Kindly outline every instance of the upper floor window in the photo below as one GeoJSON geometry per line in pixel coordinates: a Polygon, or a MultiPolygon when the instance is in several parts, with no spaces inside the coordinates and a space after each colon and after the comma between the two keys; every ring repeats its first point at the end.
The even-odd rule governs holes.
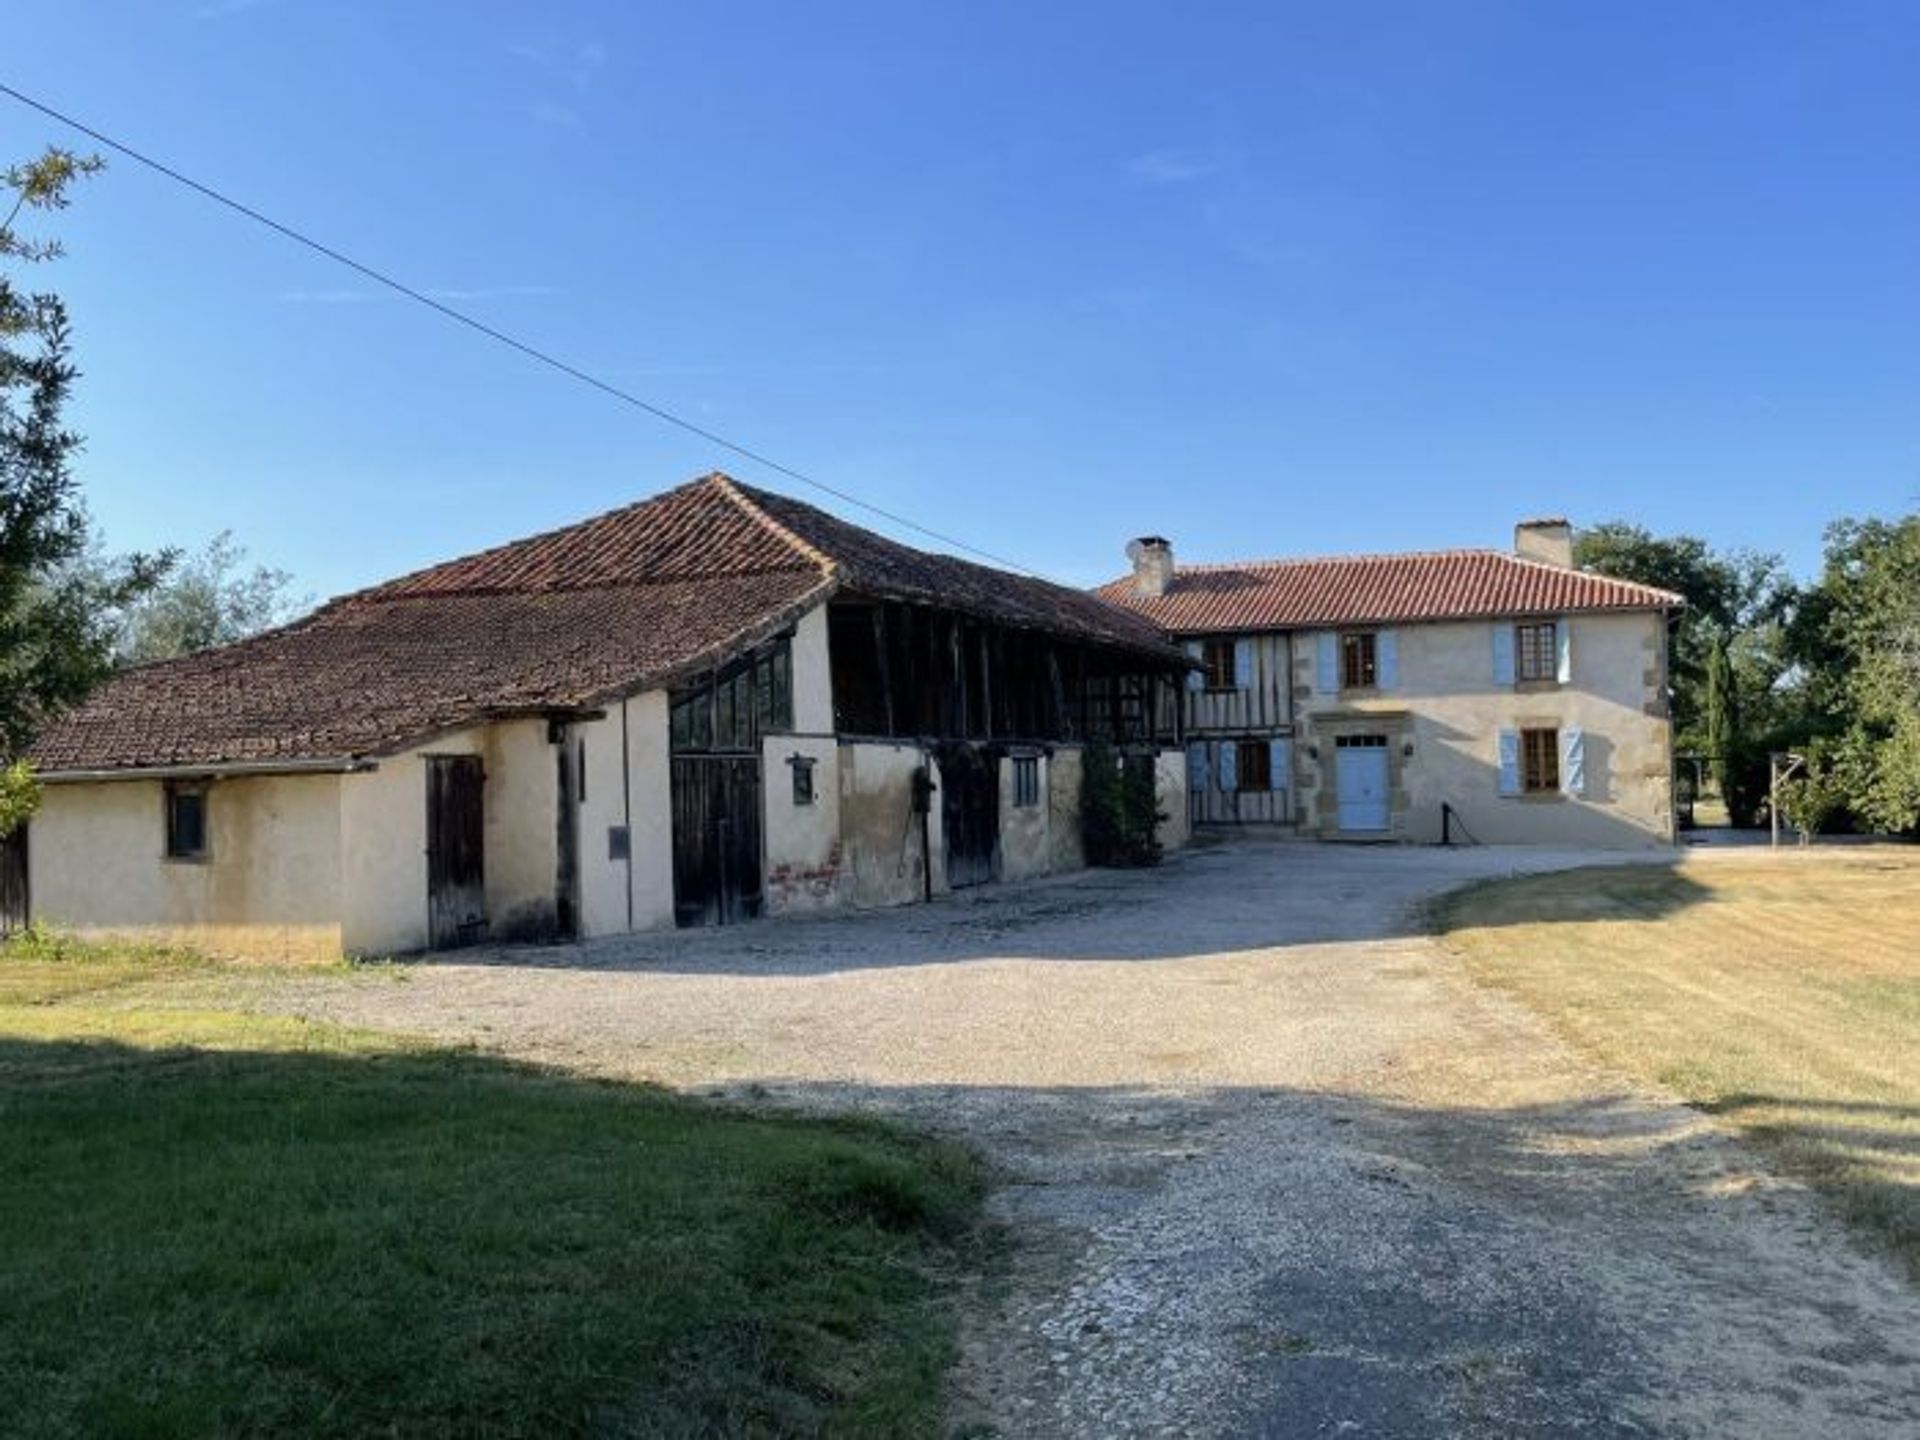
{"type": "Polygon", "coordinates": [[[748,751],[757,749],[764,734],[793,728],[790,642],[783,638],[714,674],[673,693],[670,714],[670,748],[675,751],[748,751]]]}
{"type": "Polygon", "coordinates": [[[165,787],[165,854],[168,859],[199,860],[207,858],[209,852],[208,835],[207,787],[198,783],[172,782],[165,787]]]}
{"type": "Polygon", "coordinates": [[[1376,687],[1378,683],[1378,638],[1375,632],[1347,632],[1341,636],[1341,683],[1343,689],[1363,689],[1376,687]]]}
{"type": "Polygon", "coordinates": [[[1516,675],[1520,681],[1552,681],[1558,678],[1558,625],[1553,621],[1522,623],[1516,627],[1515,638],[1516,675]]]}
{"type": "Polygon", "coordinates": [[[1205,688],[1210,691],[1230,691],[1236,689],[1236,645],[1232,639],[1215,639],[1202,642],[1202,660],[1205,688]]]}

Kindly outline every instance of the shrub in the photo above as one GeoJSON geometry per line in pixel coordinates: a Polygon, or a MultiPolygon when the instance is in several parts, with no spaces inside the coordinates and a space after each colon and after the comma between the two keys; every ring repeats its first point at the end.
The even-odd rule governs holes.
{"type": "Polygon", "coordinates": [[[1167,818],[1158,808],[1153,754],[1121,754],[1105,743],[1096,741],[1088,744],[1083,757],[1082,825],[1086,859],[1090,865],[1125,868],[1157,864],[1162,849],[1157,837],[1158,825],[1167,818]]]}

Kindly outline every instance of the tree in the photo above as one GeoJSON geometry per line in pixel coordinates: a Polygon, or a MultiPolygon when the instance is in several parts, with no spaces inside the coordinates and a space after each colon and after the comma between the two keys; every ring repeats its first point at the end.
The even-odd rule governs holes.
{"type": "Polygon", "coordinates": [[[1738,828],[1754,823],[1757,798],[1752,780],[1754,754],[1743,729],[1740,689],[1727,636],[1716,633],[1711,642],[1706,665],[1705,686],[1704,749],[1731,823],[1738,828]]]}
{"type": "Polygon", "coordinates": [[[1674,591],[1687,601],[1674,638],[1670,665],[1677,748],[1713,751],[1704,732],[1708,661],[1716,641],[1724,645],[1747,709],[1744,717],[1751,735],[1791,725],[1791,697],[1783,688],[1791,667],[1786,628],[1798,595],[1778,556],[1744,550],[1717,553],[1701,538],[1685,535],[1660,537],[1639,526],[1617,520],[1581,530],[1575,538],[1575,560],[1581,568],[1674,591]]]}
{"type": "MultiPolygon", "coordinates": [[[[80,699],[111,667],[115,635],[112,618],[117,608],[154,582],[165,561],[136,556],[102,570],[81,571],[72,564],[86,551],[89,526],[71,463],[82,442],[61,419],[76,375],[67,312],[57,295],[21,289],[13,275],[0,268],[0,761],[20,754],[45,718],[80,699]]],[[[7,214],[0,226],[0,260],[12,267],[52,261],[62,253],[58,241],[29,239],[16,228],[23,215],[65,209],[71,185],[102,168],[98,159],[51,148],[36,160],[0,172],[0,202],[7,214]]]]}
{"type": "Polygon", "coordinates": [[[231,531],[222,531],[201,550],[181,559],[162,582],[130,606],[123,621],[117,656],[128,664],[166,659],[234,641],[284,622],[309,603],[291,593],[292,578],[287,572],[260,565],[246,566],[246,550],[234,541],[231,531]]]}
{"type": "Polygon", "coordinates": [[[24,762],[18,761],[0,768],[0,839],[31,817],[39,804],[39,789],[35,782],[31,768],[24,762]]]}
{"type": "Polygon", "coordinates": [[[1920,832],[1920,514],[1897,520],[1843,520],[1828,528],[1824,570],[1789,632],[1818,731],[1831,741],[1818,768],[1818,780],[1843,798],[1846,809],[1866,828],[1896,832],[1920,832]]]}

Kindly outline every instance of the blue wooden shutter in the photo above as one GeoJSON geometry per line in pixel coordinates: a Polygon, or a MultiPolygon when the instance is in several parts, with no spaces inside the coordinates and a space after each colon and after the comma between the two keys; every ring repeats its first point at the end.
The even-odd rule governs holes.
{"type": "Polygon", "coordinates": [[[1189,780],[1190,790],[1197,792],[1204,792],[1209,784],[1208,742],[1195,740],[1188,745],[1189,780]]]}
{"type": "Polygon", "coordinates": [[[1585,796],[1586,790],[1583,731],[1578,728],[1568,728],[1561,731],[1561,780],[1563,794],[1574,797],[1585,796]]]}
{"type": "Polygon", "coordinates": [[[1316,636],[1316,671],[1315,690],[1323,694],[1333,694],[1339,691],[1339,667],[1338,636],[1333,632],[1319,632],[1316,636]]]}
{"type": "Polygon", "coordinates": [[[1218,763],[1219,787],[1222,792],[1231,792],[1237,790],[1237,744],[1232,741],[1221,741],[1219,745],[1218,763]]]}
{"type": "Polygon", "coordinates": [[[1249,639],[1240,639],[1235,642],[1234,653],[1234,682],[1236,689],[1243,690],[1251,689],[1253,682],[1253,664],[1254,650],[1253,641],[1249,639]]]}
{"type": "MultiPolygon", "coordinates": [[[[1190,668],[1186,675],[1186,689],[1190,692],[1197,692],[1203,689],[1205,677],[1203,671],[1197,668],[1190,668]]],[[[1197,640],[1186,641],[1184,648],[1189,658],[1197,664],[1202,660],[1204,653],[1202,643],[1197,640]]]]}
{"type": "Polygon", "coordinates": [[[1511,796],[1520,794],[1519,753],[1519,732],[1509,729],[1503,729],[1498,732],[1498,792],[1503,796],[1511,796]]]}
{"type": "Polygon", "coordinates": [[[1270,789],[1277,791],[1288,791],[1291,787],[1291,754],[1290,741],[1285,738],[1272,738],[1269,743],[1270,755],[1270,789]]]}
{"type": "Polygon", "coordinates": [[[1515,635],[1513,625],[1503,622],[1495,622],[1492,630],[1493,684],[1512,687],[1516,678],[1515,655],[1515,635]]]}
{"type": "Polygon", "coordinates": [[[1562,615],[1555,624],[1555,630],[1557,646],[1556,667],[1557,681],[1562,684],[1570,684],[1572,679],[1570,620],[1562,615]]]}
{"type": "Polygon", "coordinates": [[[1386,629],[1378,632],[1376,638],[1376,686],[1382,690],[1396,688],[1399,684],[1397,645],[1397,631],[1386,629]]]}

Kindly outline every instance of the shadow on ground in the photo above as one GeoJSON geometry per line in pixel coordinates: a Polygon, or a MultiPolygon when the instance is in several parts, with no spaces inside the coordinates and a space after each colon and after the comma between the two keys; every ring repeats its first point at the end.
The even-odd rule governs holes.
{"type": "MultiPolygon", "coordinates": [[[[1920,1342],[1911,1291],[1838,1243],[1799,1193],[1759,1175],[1746,1152],[1684,1111],[1623,1096],[1526,1106],[1414,1105],[1309,1089],[758,1085],[729,1091],[757,1108],[710,1110],[650,1090],[470,1055],[218,1053],[0,1042],[0,1212],[16,1242],[0,1260],[0,1381],[30,1404],[83,1389],[137,1398],[179,1383],[196,1403],[267,1384],[361,1421],[526,1431],[500,1397],[525,1384],[551,1419],[555,1385],[584,1385],[592,1407],[611,1403],[592,1380],[652,1374],[623,1348],[695,1306],[702,1319],[661,1340],[671,1376],[700,1355],[710,1433],[740,1433],[766,1421],[725,1411],[726,1366],[767,1362],[758,1242],[680,1253],[784,1134],[763,1107],[860,1112],[970,1138],[1001,1171],[993,1212],[1011,1240],[998,1262],[968,1282],[955,1418],[1011,1434],[1375,1435],[1909,1434],[1920,1419],[1920,1342]],[[701,1112],[741,1132],[718,1146],[653,1133],[634,1116],[701,1112]],[[637,1208],[607,1181],[634,1165],[679,1178],[668,1207],[637,1208]],[[581,1336],[603,1335],[617,1353],[575,1354],[581,1336]]],[[[853,1125],[846,1150],[755,1178],[798,1215],[823,1196],[868,1203],[832,1177],[875,1132],[853,1125]]],[[[904,1213],[878,1203],[838,1217],[884,1237],[904,1213]]],[[[832,1271],[845,1226],[815,1232],[807,1265],[832,1271]]],[[[801,1405],[766,1433],[817,1434],[827,1422],[801,1405]]]]}
{"type": "Polygon", "coordinates": [[[1637,917],[1650,921],[1704,898],[1705,890],[1674,872],[1681,858],[1673,851],[1574,852],[1520,848],[1349,847],[1285,841],[1239,842],[1180,851],[1155,868],[1129,871],[1093,870],[1032,882],[989,886],[898,909],[792,916],[715,929],[646,932],[572,944],[480,947],[420,957],[417,963],[595,970],[647,969],[684,974],[811,974],[1017,956],[1042,960],[1152,960],[1428,933],[1425,905],[1435,894],[1467,884],[1573,867],[1644,865],[1672,876],[1671,883],[1651,888],[1637,917]]]}

